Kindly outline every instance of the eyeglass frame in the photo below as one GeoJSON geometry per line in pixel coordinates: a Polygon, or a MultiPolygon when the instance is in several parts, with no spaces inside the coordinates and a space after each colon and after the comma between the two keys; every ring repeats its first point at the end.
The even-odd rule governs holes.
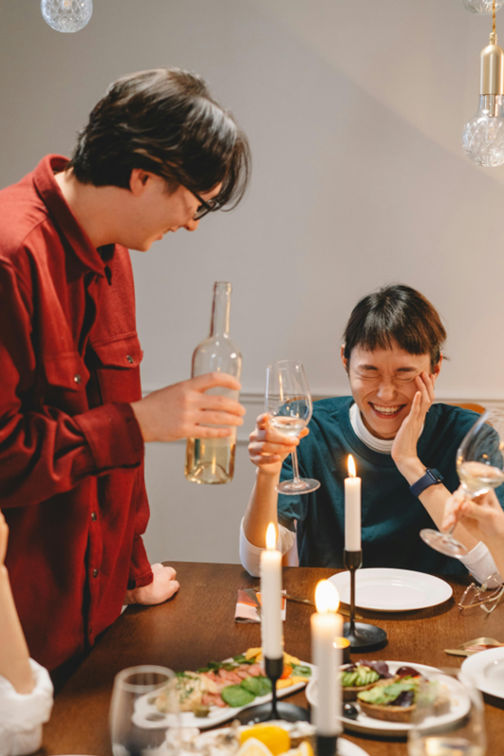
{"type": "Polygon", "coordinates": [[[504,595],[504,584],[502,584],[493,589],[491,595],[483,599],[478,599],[468,605],[463,603],[468,594],[471,590],[475,591],[476,596],[487,590],[486,585],[479,586],[477,583],[473,582],[467,586],[457,604],[460,610],[468,609],[480,606],[487,614],[492,613],[500,602],[501,599],[504,595]],[[491,604],[490,608],[487,607],[487,604],[491,604]]]}
{"type": "Polygon", "coordinates": [[[200,203],[192,217],[192,221],[199,221],[209,213],[219,210],[222,206],[217,196],[209,200],[205,200],[195,191],[187,186],[182,180],[174,168],[170,166],[169,170],[170,174],[169,178],[162,173],[158,173],[165,181],[169,181],[174,178],[177,182],[193,195],[198,201],[200,203]]]}

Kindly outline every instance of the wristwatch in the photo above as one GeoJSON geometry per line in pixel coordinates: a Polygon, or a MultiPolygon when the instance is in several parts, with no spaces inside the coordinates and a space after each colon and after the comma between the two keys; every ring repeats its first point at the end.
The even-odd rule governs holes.
{"type": "Polygon", "coordinates": [[[441,483],[444,479],[440,472],[434,468],[427,468],[423,476],[418,479],[415,483],[410,486],[410,492],[417,498],[424,490],[433,485],[441,483]]]}

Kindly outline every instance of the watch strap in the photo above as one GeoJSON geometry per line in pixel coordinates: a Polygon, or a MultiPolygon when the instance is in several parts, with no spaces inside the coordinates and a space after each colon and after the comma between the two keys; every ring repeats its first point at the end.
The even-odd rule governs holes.
{"type": "Polygon", "coordinates": [[[410,486],[410,492],[417,498],[424,490],[432,485],[440,484],[444,479],[441,473],[436,468],[427,468],[423,476],[418,479],[415,483],[410,486]]]}

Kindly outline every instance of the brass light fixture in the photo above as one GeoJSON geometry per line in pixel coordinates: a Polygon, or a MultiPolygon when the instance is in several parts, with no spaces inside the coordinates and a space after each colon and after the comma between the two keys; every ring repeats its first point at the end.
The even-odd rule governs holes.
{"type": "Polygon", "coordinates": [[[492,30],[490,34],[489,43],[481,52],[480,59],[480,92],[479,107],[475,116],[467,122],[464,128],[462,141],[465,152],[474,162],[484,167],[497,167],[504,164],[504,50],[497,44],[496,21],[496,0],[492,0],[492,30]]]}

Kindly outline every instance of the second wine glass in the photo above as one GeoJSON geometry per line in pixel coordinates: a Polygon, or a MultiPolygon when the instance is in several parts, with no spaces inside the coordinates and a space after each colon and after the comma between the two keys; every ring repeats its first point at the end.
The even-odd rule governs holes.
{"type": "MultiPolygon", "coordinates": [[[[484,411],[462,440],[456,456],[456,462],[457,472],[463,488],[468,498],[475,497],[501,485],[504,481],[504,412],[498,408],[484,411]]],[[[420,536],[430,547],[446,555],[459,558],[468,553],[468,549],[453,537],[453,527],[447,532],[443,532],[432,529],[424,529],[420,531],[420,536]]]]}
{"type": "MultiPolygon", "coordinates": [[[[280,360],[267,367],[266,378],[265,410],[269,413],[271,426],[285,435],[292,437],[298,437],[303,428],[308,424],[312,414],[312,400],[303,365],[299,362],[288,360],[280,360]]],[[[299,474],[298,462],[296,448],[291,453],[293,472],[293,479],[280,482],[277,489],[280,493],[293,495],[307,493],[317,490],[320,486],[319,480],[301,478],[299,474]]]]}

